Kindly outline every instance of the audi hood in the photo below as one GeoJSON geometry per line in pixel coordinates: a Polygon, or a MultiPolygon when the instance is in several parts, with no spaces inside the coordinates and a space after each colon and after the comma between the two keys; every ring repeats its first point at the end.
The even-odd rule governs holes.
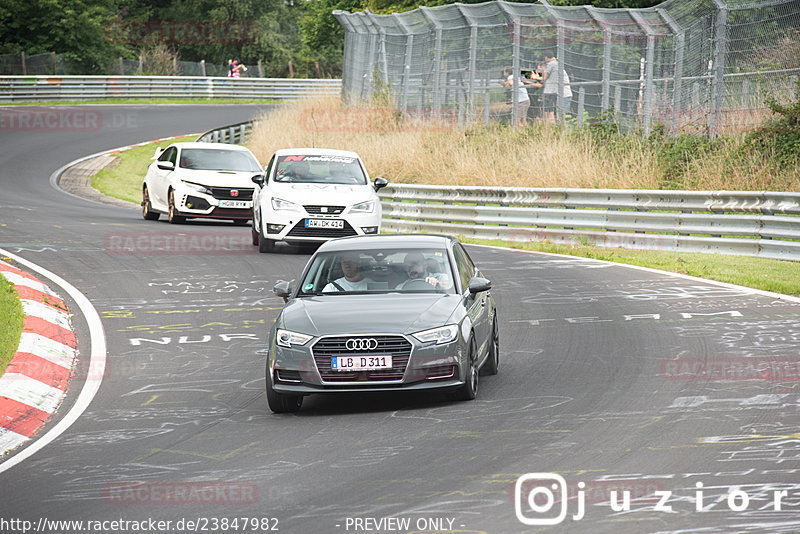
{"type": "Polygon", "coordinates": [[[459,318],[451,317],[461,301],[461,296],[453,294],[383,294],[345,295],[327,294],[321,297],[307,297],[294,299],[287,304],[280,317],[277,327],[316,336],[333,334],[388,333],[407,334],[452,323],[458,322],[459,318]]]}

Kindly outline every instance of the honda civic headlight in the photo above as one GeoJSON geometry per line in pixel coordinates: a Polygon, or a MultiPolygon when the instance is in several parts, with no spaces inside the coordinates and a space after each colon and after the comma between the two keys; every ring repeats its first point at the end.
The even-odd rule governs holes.
{"type": "Polygon", "coordinates": [[[276,343],[280,346],[290,348],[294,345],[301,346],[308,342],[313,336],[295,332],[281,329],[278,329],[276,333],[276,343]]]}
{"type": "Polygon", "coordinates": [[[273,210],[297,210],[297,205],[291,202],[282,199],[276,198],[271,199],[273,210]]]}
{"type": "Polygon", "coordinates": [[[207,194],[211,194],[211,192],[208,188],[204,186],[199,184],[186,181],[181,182],[188,188],[201,193],[207,194]]]}
{"type": "Polygon", "coordinates": [[[412,336],[422,342],[434,342],[437,344],[449,343],[456,339],[458,334],[458,325],[448,325],[442,327],[426,330],[412,334],[412,336]]]}
{"type": "Polygon", "coordinates": [[[374,210],[374,205],[375,205],[374,201],[367,201],[365,202],[359,203],[352,206],[349,213],[372,213],[374,210]]]}

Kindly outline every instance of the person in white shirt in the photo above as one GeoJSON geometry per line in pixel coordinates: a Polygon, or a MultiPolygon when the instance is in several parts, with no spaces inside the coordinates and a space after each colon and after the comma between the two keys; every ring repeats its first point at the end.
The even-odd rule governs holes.
{"type": "Polygon", "coordinates": [[[353,291],[367,291],[369,283],[374,281],[363,276],[360,269],[360,261],[358,253],[347,253],[342,258],[340,263],[344,276],[330,282],[323,288],[322,292],[353,291]]]}
{"type": "MultiPolygon", "coordinates": [[[[523,126],[527,125],[527,117],[528,109],[530,106],[530,98],[521,78],[518,81],[516,93],[516,99],[518,103],[518,123],[523,126]]],[[[504,74],[505,80],[499,83],[505,87],[508,87],[513,91],[514,76],[512,67],[504,67],[504,74]]]]}

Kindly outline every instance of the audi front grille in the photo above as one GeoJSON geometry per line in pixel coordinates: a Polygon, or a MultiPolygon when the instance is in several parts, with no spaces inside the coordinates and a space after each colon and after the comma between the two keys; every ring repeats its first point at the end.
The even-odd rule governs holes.
{"type": "Polygon", "coordinates": [[[312,352],[316,366],[324,382],[335,383],[398,381],[402,379],[405,373],[410,357],[412,346],[403,336],[373,335],[353,335],[322,338],[312,347],[312,352]],[[336,356],[376,356],[389,354],[392,358],[392,368],[382,370],[347,372],[331,370],[331,357],[336,356]],[[351,340],[368,340],[376,340],[376,344],[354,344],[351,340]],[[347,347],[355,347],[355,351],[347,347]],[[357,350],[362,347],[367,350],[357,350]]]}

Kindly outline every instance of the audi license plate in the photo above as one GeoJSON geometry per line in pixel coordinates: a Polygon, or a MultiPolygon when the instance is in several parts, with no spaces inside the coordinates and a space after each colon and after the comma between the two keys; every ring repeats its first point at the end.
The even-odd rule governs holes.
{"type": "Polygon", "coordinates": [[[251,201],[243,201],[223,200],[219,200],[219,207],[226,208],[252,208],[251,201]]]}
{"type": "Polygon", "coordinates": [[[376,355],[371,356],[332,356],[331,368],[335,371],[367,371],[387,369],[392,369],[392,356],[388,355],[376,355]]]}
{"type": "Polygon", "coordinates": [[[308,228],[336,229],[343,229],[343,220],[333,219],[305,219],[305,227],[308,228]]]}

